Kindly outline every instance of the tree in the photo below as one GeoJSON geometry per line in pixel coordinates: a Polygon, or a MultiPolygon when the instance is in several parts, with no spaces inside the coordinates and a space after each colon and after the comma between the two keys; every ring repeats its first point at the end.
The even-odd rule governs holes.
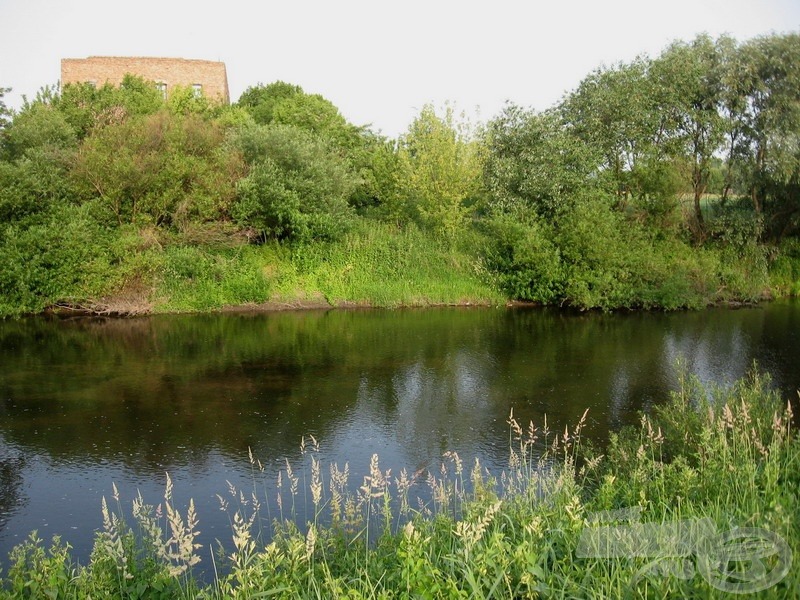
{"type": "Polygon", "coordinates": [[[651,76],[661,98],[660,109],[668,118],[668,134],[672,139],[672,153],[687,159],[689,166],[689,179],[693,197],[695,238],[702,240],[704,233],[704,219],[701,207],[701,198],[708,191],[713,157],[721,147],[724,137],[723,121],[720,112],[723,95],[722,63],[718,48],[708,35],[698,36],[691,44],[679,42],[672,44],[652,65],[651,76]]]}
{"type": "Polygon", "coordinates": [[[649,74],[652,62],[647,58],[639,57],[631,63],[597,70],[584,79],[576,90],[567,97],[560,107],[561,117],[570,133],[599,153],[598,174],[609,182],[621,205],[632,199],[645,200],[648,190],[642,188],[641,184],[648,176],[645,172],[662,159],[666,151],[666,126],[664,114],[656,108],[657,101],[649,74]]]}
{"type": "Polygon", "coordinates": [[[248,88],[239,99],[238,106],[248,111],[257,124],[278,124],[296,127],[321,138],[331,151],[337,153],[350,163],[352,171],[359,174],[360,180],[353,189],[349,201],[352,206],[360,208],[379,203],[377,196],[380,186],[375,182],[379,175],[374,171],[376,164],[373,154],[382,152],[382,143],[367,127],[358,127],[348,122],[334,104],[319,94],[308,94],[299,86],[279,81],[266,85],[260,85],[248,88]]]}
{"type": "Polygon", "coordinates": [[[255,86],[248,87],[239,99],[237,104],[247,110],[253,117],[256,123],[263,125],[271,124],[274,119],[274,112],[277,105],[284,101],[303,94],[302,87],[281,81],[277,81],[267,85],[259,84],[255,86]]]}
{"type": "Polygon", "coordinates": [[[12,90],[9,88],[4,88],[0,85],[0,133],[2,133],[2,130],[9,124],[12,113],[7,107],[4,100],[4,96],[12,90]]]}
{"type": "Polygon", "coordinates": [[[74,129],[79,139],[86,138],[95,127],[118,124],[130,117],[154,114],[165,106],[165,102],[161,94],[152,83],[133,75],[125,75],[120,86],[116,87],[107,83],[98,88],[87,83],[72,83],[65,85],[61,93],[54,96],[51,103],[55,109],[62,113],[67,121],[74,129]]]}
{"type": "Polygon", "coordinates": [[[439,117],[432,105],[427,105],[413,121],[407,133],[401,137],[399,144],[398,187],[408,209],[422,224],[452,240],[464,226],[481,188],[481,174],[482,168],[479,143],[474,137],[466,120],[456,121],[452,107],[447,106],[443,117],[439,117]]]}
{"type": "Polygon", "coordinates": [[[743,45],[740,50],[739,74],[744,84],[742,88],[745,94],[744,110],[738,115],[743,132],[742,143],[744,150],[741,154],[748,184],[748,192],[755,212],[768,218],[768,233],[777,239],[795,230],[800,209],[800,122],[800,33],[757,38],[743,45]]]}
{"type": "Polygon", "coordinates": [[[40,99],[31,103],[26,102],[22,109],[0,132],[0,157],[5,158],[0,163],[0,222],[12,222],[44,213],[56,202],[70,198],[72,193],[68,181],[68,171],[77,144],[74,132],[62,115],[40,99]]]}
{"type": "Polygon", "coordinates": [[[358,181],[350,169],[348,162],[337,154],[321,139],[295,126],[273,124],[265,126],[256,125],[239,130],[232,140],[232,145],[239,151],[250,168],[248,175],[239,182],[237,188],[237,199],[232,208],[232,215],[241,225],[255,228],[263,239],[268,238],[307,241],[314,239],[337,239],[347,230],[355,214],[347,201],[358,181]]]}
{"type": "Polygon", "coordinates": [[[723,177],[721,189],[721,205],[725,205],[733,193],[741,193],[740,189],[744,183],[742,179],[742,167],[745,163],[748,154],[746,114],[748,110],[748,85],[742,53],[736,41],[728,37],[722,37],[718,42],[721,76],[722,82],[720,104],[720,114],[723,120],[724,141],[723,142],[724,156],[722,169],[723,177]]]}
{"type": "Polygon", "coordinates": [[[487,133],[487,155],[485,171],[485,183],[489,196],[487,203],[493,213],[514,213],[519,210],[529,210],[549,221],[570,210],[584,196],[604,192],[607,182],[597,174],[602,161],[602,153],[597,147],[583,142],[555,111],[537,113],[509,104],[499,117],[490,122],[487,133]]]}
{"type": "Polygon", "coordinates": [[[305,93],[300,86],[293,85],[280,81],[265,86],[261,85],[248,88],[237,103],[250,112],[256,122],[263,125],[275,123],[294,126],[314,133],[341,148],[350,150],[359,144],[359,128],[349,124],[335,105],[321,95],[305,93]]]}
{"type": "Polygon", "coordinates": [[[28,153],[36,151],[47,151],[52,152],[74,148],[77,142],[75,133],[62,114],[49,105],[37,102],[27,105],[16,115],[12,123],[5,129],[3,139],[5,154],[9,160],[18,160],[28,153]]]}

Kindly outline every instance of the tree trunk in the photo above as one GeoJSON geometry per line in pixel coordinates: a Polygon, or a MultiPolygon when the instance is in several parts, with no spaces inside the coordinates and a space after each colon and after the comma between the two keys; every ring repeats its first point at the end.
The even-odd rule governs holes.
{"type": "Polygon", "coordinates": [[[694,214],[698,230],[698,236],[702,237],[704,226],[704,218],[702,213],[701,204],[702,196],[705,190],[705,184],[703,174],[703,168],[696,156],[695,159],[692,178],[694,201],[694,214]]]}

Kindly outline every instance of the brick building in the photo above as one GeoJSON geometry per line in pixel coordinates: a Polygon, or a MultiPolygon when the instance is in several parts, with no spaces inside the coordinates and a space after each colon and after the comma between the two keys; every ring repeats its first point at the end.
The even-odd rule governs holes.
{"type": "Polygon", "coordinates": [[[189,87],[211,99],[226,103],[230,102],[225,64],[213,61],[173,58],[123,57],[104,57],[93,56],[83,59],[61,59],[61,84],[76,83],[88,83],[99,86],[109,83],[118,87],[126,74],[132,74],[154,82],[166,97],[174,86],[189,87]]]}

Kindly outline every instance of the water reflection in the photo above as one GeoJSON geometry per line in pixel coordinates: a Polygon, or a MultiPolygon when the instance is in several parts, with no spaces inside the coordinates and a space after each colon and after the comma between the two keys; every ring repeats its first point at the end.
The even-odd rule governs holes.
{"type": "Polygon", "coordinates": [[[22,474],[25,463],[24,458],[20,452],[11,445],[6,443],[0,434],[0,530],[4,529],[8,521],[20,506],[24,505],[25,501],[22,491],[23,478],[22,474]]]}
{"type": "Polygon", "coordinates": [[[83,319],[60,321],[37,318],[0,324],[0,558],[33,528],[45,535],[60,533],[83,553],[100,523],[98,505],[114,480],[128,499],[138,490],[157,503],[168,470],[180,495],[194,497],[200,512],[205,545],[228,534],[227,518],[217,510],[215,494],[225,490],[225,480],[246,486],[250,479],[249,448],[265,463],[265,478],[274,477],[285,456],[297,462],[300,437],[312,433],[321,443],[324,460],[351,464],[354,484],[375,451],[380,454],[383,468],[418,470],[434,465],[446,450],[456,450],[467,462],[477,455],[487,464],[499,468],[506,462],[507,417],[512,406],[519,420],[541,423],[546,413],[553,431],[575,423],[589,407],[587,434],[601,441],[610,430],[634,421],[636,411],[663,401],[676,384],[674,364],[679,357],[706,382],[728,383],[741,376],[756,359],[788,396],[800,387],[800,375],[793,361],[800,355],[800,304],[775,304],[759,308],[672,314],[572,315],[552,310],[460,309],[377,311],[330,311],[253,315],[174,316],[127,320],[83,319]]]}

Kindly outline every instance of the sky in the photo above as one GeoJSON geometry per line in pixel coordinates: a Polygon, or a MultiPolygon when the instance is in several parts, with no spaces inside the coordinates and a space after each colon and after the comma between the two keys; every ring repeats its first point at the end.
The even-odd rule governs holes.
{"type": "Polygon", "coordinates": [[[394,137],[404,132],[423,105],[451,103],[481,121],[495,116],[507,101],[541,111],[554,105],[594,69],[628,61],[641,54],[656,56],[673,40],[689,40],[704,32],[716,37],[726,32],[741,41],[760,35],[800,31],[800,0],[497,0],[478,2],[439,0],[289,0],[281,1],[209,0],[0,0],[0,87],[13,88],[4,101],[17,110],[24,94],[31,99],[42,86],[58,83],[61,59],[93,56],[161,56],[225,61],[232,101],[249,86],[280,80],[299,85],[308,93],[319,93],[334,103],[348,120],[394,137]]]}

